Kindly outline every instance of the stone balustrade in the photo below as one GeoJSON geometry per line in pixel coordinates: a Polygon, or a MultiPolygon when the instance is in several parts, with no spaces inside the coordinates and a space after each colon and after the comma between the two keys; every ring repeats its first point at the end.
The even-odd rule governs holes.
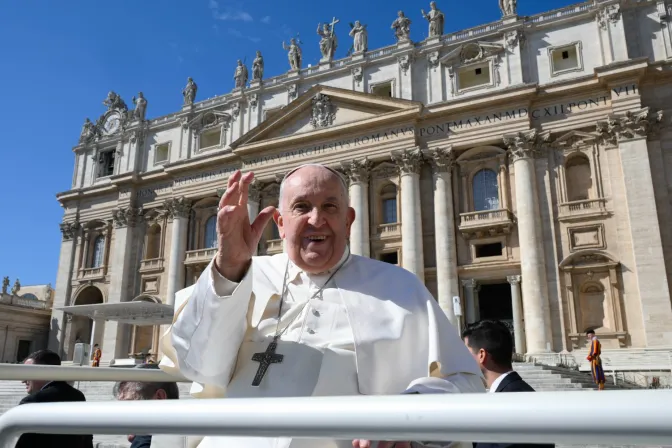
{"type": "Polygon", "coordinates": [[[141,261],[141,265],[139,271],[143,273],[159,271],[163,271],[164,267],[164,258],[155,258],[153,259],[145,259],[141,261]]]}
{"type": "Polygon", "coordinates": [[[397,238],[401,237],[401,223],[389,223],[385,224],[378,225],[377,234],[378,238],[380,239],[397,238]]]}
{"type": "Polygon", "coordinates": [[[568,202],[560,205],[559,210],[559,220],[564,221],[570,221],[580,219],[594,218],[608,214],[606,207],[606,199],[592,199],[587,200],[568,202]]]}
{"type": "Polygon", "coordinates": [[[459,230],[465,237],[469,238],[473,236],[483,236],[487,234],[498,234],[509,233],[513,227],[514,222],[511,212],[507,209],[499,209],[497,210],[489,210],[474,212],[460,214],[460,221],[459,230]]]}
{"type": "Polygon", "coordinates": [[[189,265],[207,264],[213,259],[217,252],[217,248],[207,248],[205,249],[199,249],[186,252],[185,260],[184,264],[188,266],[189,265]]]}
{"type": "Polygon", "coordinates": [[[48,304],[46,301],[31,299],[15,296],[8,294],[0,294],[0,304],[3,305],[15,306],[40,310],[48,310],[49,308],[48,304]]]}
{"type": "Polygon", "coordinates": [[[280,253],[282,253],[283,249],[283,240],[281,239],[276,239],[274,240],[270,240],[266,241],[266,254],[268,255],[272,255],[280,253]]]}
{"type": "Polygon", "coordinates": [[[106,272],[106,266],[99,266],[101,267],[89,268],[80,269],[78,279],[81,281],[92,281],[101,280],[105,278],[106,272]]]}

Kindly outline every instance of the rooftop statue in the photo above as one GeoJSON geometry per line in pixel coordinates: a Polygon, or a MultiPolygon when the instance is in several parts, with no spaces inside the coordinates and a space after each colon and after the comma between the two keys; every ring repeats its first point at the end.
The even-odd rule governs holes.
{"type": "Polygon", "coordinates": [[[429,22],[429,31],[428,35],[431,39],[431,37],[439,37],[443,35],[444,31],[444,14],[437,8],[435,0],[430,3],[430,12],[426,14],[424,10],[421,11],[422,16],[429,22]]]}
{"type": "Polygon", "coordinates": [[[353,49],[355,53],[359,53],[364,52],[368,50],[368,36],[367,25],[362,25],[359,21],[355,21],[354,25],[350,23],[351,29],[349,34],[353,39],[353,49]]]}
{"type": "Polygon", "coordinates": [[[253,62],[252,67],[252,76],[254,81],[260,81],[263,79],[264,67],[264,60],[260,51],[256,51],[256,56],[253,62]]]}
{"type": "Polygon", "coordinates": [[[301,69],[302,61],[302,53],[301,49],[297,43],[295,38],[291,38],[289,46],[283,41],[283,49],[288,51],[288,58],[291,71],[297,71],[301,69]]]}
{"type": "Polygon", "coordinates": [[[248,70],[241,60],[237,60],[237,66],[234,73],[235,89],[241,89],[245,87],[247,83],[248,79],[248,70]]]}
{"type": "Polygon", "coordinates": [[[395,36],[398,42],[410,41],[410,30],[411,20],[404,15],[403,11],[399,11],[397,19],[393,22],[391,27],[395,32],[395,36]]]}

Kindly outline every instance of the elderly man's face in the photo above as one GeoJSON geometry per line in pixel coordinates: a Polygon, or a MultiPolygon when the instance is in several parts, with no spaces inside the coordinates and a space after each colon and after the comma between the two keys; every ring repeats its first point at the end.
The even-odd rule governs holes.
{"type": "Polygon", "coordinates": [[[337,175],[322,167],[308,166],[300,169],[294,173],[285,181],[280,211],[276,213],[275,218],[281,236],[285,241],[285,248],[291,260],[299,267],[307,272],[314,273],[324,272],[337,264],[344,252],[350,233],[350,229],[355,217],[355,210],[347,206],[348,202],[341,182],[337,175]]]}

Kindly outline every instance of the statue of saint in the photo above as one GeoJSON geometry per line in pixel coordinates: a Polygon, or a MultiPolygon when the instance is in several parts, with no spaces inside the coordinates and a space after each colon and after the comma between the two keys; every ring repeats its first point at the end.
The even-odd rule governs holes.
{"type": "Polygon", "coordinates": [[[359,21],[355,21],[354,25],[351,24],[351,30],[349,34],[353,39],[353,49],[355,53],[359,53],[364,52],[368,50],[368,36],[367,25],[362,25],[359,21]]]}
{"type": "Polygon", "coordinates": [[[517,0],[499,0],[499,6],[503,16],[509,16],[516,15],[517,13],[517,0]]]}
{"type": "Polygon", "coordinates": [[[96,136],[96,129],[94,123],[93,124],[87,116],[81,132],[80,137],[80,143],[84,143],[89,141],[96,136]]]}
{"type": "Polygon", "coordinates": [[[422,15],[429,23],[429,37],[439,37],[443,35],[444,25],[444,15],[441,11],[437,9],[436,2],[432,1],[430,4],[430,11],[427,15],[424,10],[421,10],[422,15]]]}
{"type": "Polygon", "coordinates": [[[102,102],[109,110],[116,109],[124,111],[128,110],[127,106],[121,97],[113,91],[109,91],[107,98],[102,102]]]}
{"type": "Polygon", "coordinates": [[[137,98],[133,96],[132,101],[135,105],[135,109],[133,113],[134,118],[144,122],[146,111],[147,105],[147,101],[144,97],[143,92],[139,92],[137,98]]]}
{"type": "Polygon", "coordinates": [[[283,40],[283,49],[288,51],[288,57],[291,71],[297,71],[301,69],[302,57],[302,53],[300,48],[297,43],[295,38],[291,38],[289,46],[288,47],[283,40]]]}
{"type": "Polygon", "coordinates": [[[11,290],[11,294],[14,295],[18,295],[19,289],[20,291],[21,285],[19,279],[17,278],[11,290]]]}
{"type": "Polygon", "coordinates": [[[261,52],[257,50],[256,55],[252,65],[253,75],[253,80],[257,81],[261,81],[263,77],[264,67],[264,61],[261,52]]]}
{"type": "Polygon", "coordinates": [[[241,60],[238,60],[234,75],[235,89],[242,89],[246,86],[248,79],[248,72],[247,67],[243,64],[241,60]]]}
{"type": "Polygon", "coordinates": [[[192,105],[196,98],[197,88],[196,84],[190,76],[186,86],[182,92],[184,99],[184,105],[192,105]]]}
{"type": "Polygon", "coordinates": [[[337,37],[335,33],[335,24],[340,21],[333,18],[331,25],[326,23],[321,26],[318,23],[317,34],[321,36],[320,43],[320,50],[322,55],[322,59],[333,60],[337,46],[337,37]]]}
{"type": "Polygon", "coordinates": [[[406,41],[410,41],[410,30],[411,20],[404,15],[403,11],[399,11],[397,19],[393,22],[391,27],[395,32],[395,36],[398,42],[406,41]]]}
{"type": "Polygon", "coordinates": [[[7,290],[9,286],[10,282],[8,275],[3,278],[2,287],[2,294],[7,294],[7,290]]]}

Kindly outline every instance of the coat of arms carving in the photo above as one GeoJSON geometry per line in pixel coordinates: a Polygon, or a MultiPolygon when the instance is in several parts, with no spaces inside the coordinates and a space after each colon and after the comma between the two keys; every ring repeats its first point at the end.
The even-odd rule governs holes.
{"type": "Polygon", "coordinates": [[[310,122],[313,128],[318,128],[327,127],[333,124],[335,117],[336,108],[333,104],[328,96],[320,93],[319,93],[312,99],[312,109],[310,122]]]}

